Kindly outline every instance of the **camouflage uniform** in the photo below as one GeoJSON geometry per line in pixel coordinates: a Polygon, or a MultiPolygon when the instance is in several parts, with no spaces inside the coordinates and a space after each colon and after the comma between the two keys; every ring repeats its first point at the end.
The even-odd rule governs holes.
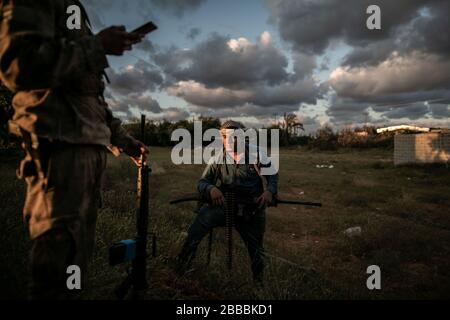
{"type": "MultiPolygon", "coordinates": [[[[203,199],[208,199],[212,188],[217,187],[220,189],[223,185],[232,186],[237,190],[248,190],[256,197],[260,196],[264,190],[263,182],[258,172],[256,165],[252,164],[248,160],[243,164],[222,164],[216,163],[208,165],[198,183],[197,188],[203,199]]],[[[264,266],[264,255],[263,240],[266,220],[265,215],[265,209],[259,209],[253,212],[247,211],[245,207],[241,215],[237,215],[235,223],[235,228],[240,235],[246,246],[251,260],[251,265],[253,276],[256,281],[262,281],[264,266]]],[[[178,257],[178,260],[184,268],[190,265],[195,255],[198,246],[201,241],[213,228],[225,226],[225,215],[223,207],[209,204],[201,207],[194,221],[188,231],[188,236],[178,257]]],[[[275,196],[278,191],[278,174],[268,176],[264,176],[267,182],[266,190],[270,191],[275,196]]],[[[248,144],[246,149],[248,155],[249,149],[248,144]]]]}
{"type": "Polygon", "coordinates": [[[112,145],[122,148],[134,141],[121,126],[120,121],[113,117],[104,99],[104,71],[108,64],[100,39],[91,33],[85,11],[80,2],[73,0],[0,0],[0,76],[3,83],[14,93],[13,104],[15,113],[10,124],[11,132],[22,135],[27,154],[19,169],[19,176],[27,182],[27,194],[24,210],[24,218],[29,229],[32,245],[30,261],[32,278],[31,285],[31,298],[65,298],[68,291],[65,286],[67,265],[75,264],[81,266],[84,277],[87,262],[93,248],[96,218],[100,202],[100,190],[102,175],[106,165],[106,146],[112,145]],[[80,30],[70,30],[66,27],[67,9],[69,5],[78,5],[83,11],[83,22],[80,30]]]}

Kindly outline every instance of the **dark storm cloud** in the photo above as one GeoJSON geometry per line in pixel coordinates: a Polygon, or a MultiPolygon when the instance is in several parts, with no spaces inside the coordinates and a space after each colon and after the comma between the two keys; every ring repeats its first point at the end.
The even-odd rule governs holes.
{"type": "Polygon", "coordinates": [[[388,119],[408,118],[414,120],[427,116],[439,116],[439,114],[425,106],[425,102],[438,101],[442,103],[450,102],[450,75],[447,70],[450,70],[450,61],[440,56],[421,53],[416,53],[406,56],[394,55],[376,66],[354,67],[355,68],[344,67],[338,68],[331,74],[329,84],[341,99],[337,101],[345,101],[345,105],[331,100],[328,113],[334,120],[353,119],[358,112],[365,112],[370,105],[373,110],[388,119]],[[348,109],[349,104],[353,107],[348,109]]]}
{"type": "Polygon", "coordinates": [[[320,95],[319,89],[312,80],[300,81],[302,82],[286,83],[276,86],[255,86],[240,90],[223,88],[209,89],[198,83],[190,81],[188,82],[181,82],[173,86],[168,88],[168,93],[178,97],[183,98],[186,102],[200,106],[218,108],[236,107],[248,104],[253,104],[264,107],[278,106],[279,108],[284,107],[293,107],[298,108],[300,103],[309,103],[314,104],[320,95]]]}
{"type": "Polygon", "coordinates": [[[371,0],[324,0],[320,1],[300,0],[266,0],[272,13],[271,19],[278,27],[281,35],[286,41],[290,42],[299,50],[316,53],[323,53],[333,39],[342,39],[352,46],[364,46],[374,41],[387,39],[397,32],[399,27],[407,24],[418,15],[421,8],[443,5],[446,0],[379,0],[375,2],[371,0]],[[367,13],[366,8],[375,3],[381,8],[382,16],[382,29],[374,31],[366,28],[367,13]]]}
{"type": "MultiPolygon", "coordinates": [[[[394,105],[393,104],[385,105],[380,104],[378,105],[374,102],[359,101],[349,98],[342,98],[334,94],[330,98],[329,107],[326,112],[332,122],[336,124],[346,124],[353,123],[362,124],[368,122],[377,122],[377,119],[403,119],[416,120],[425,117],[430,113],[430,109],[425,102],[401,103],[394,105]],[[376,119],[371,115],[372,113],[377,115],[376,119]]],[[[402,101],[402,97],[396,97],[398,102],[402,101]]],[[[393,101],[392,96],[387,100],[393,101]]],[[[384,100],[380,96],[380,100],[384,100]]]]}
{"type": "MultiPolygon", "coordinates": [[[[422,118],[431,117],[437,119],[443,119],[450,116],[450,91],[437,90],[435,91],[415,92],[373,97],[367,101],[364,99],[360,100],[340,97],[335,94],[331,95],[326,113],[330,118],[332,122],[338,124],[355,122],[356,123],[363,123],[367,121],[366,118],[371,111],[375,114],[385,119],[402,119],[417,120],[422,118]]],[[[372,122],[376,119],[368,117],[372,122]]]]}
{"type": "Polygon", "coordinates": [[[431,3],[422,10],[420,14],[408,23],[397,28],[390,38],[372,42],[363,47],[357,47],[349,54],[344,59],[343,64],[349,66],[374,65],[387,59],[392,52],[396,52],[403,55],[406,55],[411,52],[418,51],[425,53],[439,55],[446,58],[450,58],[450,42],[448,34],[449,25],[448,14],[450,11],[450,2],[442,2],[431,3]]]}
{"type": "MultiPolygon", "coordinates": [[[[263,111],[257,108],[278,108],[278,112],[297,110],[301,103],[315,103],[322,93],[320,86],[311,76],[316,65],[315,58],[299,53],[293,57],[293,72],[287,72],[288,60],[287,56],[274,45],[269,32],[264,32],[254,43],[244,38],[234,39],[217,34],[212,34],[205,40],[199,43],[191,49],[181,49],[172,47],[153,55],[153,60],[164,72],[168,80],[165,85],[169,94],[183,99],[190,104],[205,108],[218,109],[236,108],[238,114],[244,111],[251,115],[263,111]]],[[[222,112],[218,110],[215,114],[222,112]]]]}
{"type": "Polygon", "coordinates": [[[338,68],[331,73],[329,82],[331,86],[340,96],[349,97],[360,99],[386,95],[422,91],[427,91],[443,89],[450,89],[450,59],[445,59],[439,56],[420,53],[415,53],[405,56],[393,54],[386,60],[376,66],[356,67],[353,68],[343,67],[338,68]]]}
{"type": "Polygon", "coordinates": [[[415,102],[420,102],[418,103],[427,102],[430,104],[450,104],[450,91],[446,90],[434,90],[432,91],[419,91],[415,92],[405,93],[383,96],[379,96],[371,98],[369,102],[372,106],[372,109],[377,112],[382,112],[387,109],[393,107],[402,107],[410,105],[414,105],[415,102]]]}
{"type": "Polygon", "coordinates": [[[192,81],[181,81],[167,88],[167,92],[171,95],[184,99],[187,102],[194,105],[204,107],[221,108],[234,107],[242,105],[249,102],[254,94],[248,90],[234,90],[223,88],[208,89],[202,84],[192,81]]]}
{"type": "Polygon", "coordinates": [[[400,106],[385,108],[381,114],[381,116],[390,119],[397,119],[406,118],[410,120],[416,120],[422,118],[428,114],[430,110],[428,106],[424,103],[415,103],[410,105],[400,106]]]}
{"type": "Polygon", "coordinates": [[[439,1],[430,1],[423,15],[411,22],[405,29],[404,34],[400,40],[401,43],[405,43],[406,50],[420,50],[426,52],[437,54],[450,58],[450,42],[449,33],[450,27],[449,23],[450,1],[446,0],[439,1]]]}
{"type": "Polygon", "coordinates": [[[190,106],[189,109],[190,112],[200,115],[206,115],[219,118],[223,118],[244,117],[251,116],[262,119],[265,118],[274,118],[281,115],[285,112],[293,112],[298,111],[298,107],[294,106],[285,106],[281,108],[279,106],[263,107],[255,105],[249,104],[244,105],[235,107],[215,108],[196,106],[190,106]]]}
{"type": "Polygon", "coordinates": [[[190,115],[189,112],[185,109],[175,107],[161,108],[160,104],[151,96],[147,94],[135,93],[129,94],[125,96],[119,95],[112,93],[110,89],[105,91],[105,98],[111,109],[117,116],[126,119],[132,118],[136,116],[135,112],[142,113],[147,113],[149,119],[156,120],[161,120],[176,121],[188,119],[190,115]]]}
{"type": "Polygon", "coordinates": [[[450,103],[446,104],[431,104],[430,106],[430,110],[433,117],[437,119],[449,119],[450,117],[450,103]]]}
{"type": "Polygon", "coordinates": [[[395,42],[392,38],[383,40],[371,43],[364,47],[358,47],[353,49],[349,54],[344,57],[342,65],[345,66],[357,67],[372,66],[376,65],[386,60],[391,54],[394,50],[396,46],[395,42]]]}
{"type": "Polygon", "coordinates": [[[342,98],[334,94],[330,96],[329,107],[326,112],[332,122],[337,124],[358,123],[362,123],[367,122],[368,118],[370,121],[369,114],[369,110],[370,104],[358,102],[356,102],[352,99],[342,98]]]}
{"type": "Polygon", "coordinates": [[[318,97],[321,97],[320,90],[315,81],[311,79],[302,80],[293,82],[286,82],[280,85],[276,86],[256,87],[255,94],[251,102],[261,106],[272,106],[276,105],[283,106],[294,106],[303,103],[315,104],[318,97]]]}
{"type": "Polygon", "coordinates": [[[270,43],[266,44],[262,42],[252,44],[243,39],[233,39],[217,34],[212,34],[204,41],[198,44],[192,49],[187,50],[171,48],[154,56],[155,62],[160,65],[162,69],[176,81],[185,81],[192,80],[205,84],[208,88],[221,87],[240,87],[260,83],[266,83],[270,85],[277,84],[287,79],[288,74],[285,70],[288,64],[287,57],[270,43]]]}
{"type": "Polygon", "coordinates": [[[292,76],[293,79],[306,79],[311,78],[314,70],[317,66],[316,57],[311,55],[307,55],[299,52],[294,52],[292,55],[293,65],[293,69],[294,73],[292,76]]]}
{"type": "Polygon", "coordinates": [[[150,94],[158,90],[163,82],[163,78],[159,70],[157,70],[150,64],[142,60],[138,60],[134,65],[129,65],[118,70],[112,69],[107,70],[110,79],[110,83],[105,95],[113,111],[124,113],[129,117],[132,115],[131,109],[136,108],[141,111],[147,111],[158,114],[162,113],[162,109],[157,101],[152,98],[150,94]]]}
{"type": "Polygon", "coordinates": [[[154,113],[161,113],[162,109],[157,101],[152,98],[152,97],[148,95],[136,94],[130,94],[126,96],[117,96],[113,94],[108,99],[109,105],[114,112],[120,112],[124,113],[129,114],[131,113],[130,108],[136,108],[142,111],[148,111],[154,113]]]}
{"type": "Polygon", "coordinates": [[[131,65],[116,71],[112,69],[108,72],[111,82],[110,87],[113,91],[122,95],[126,95],[135,92],[156,91],[163,82],[163,78],[158,70],[153,69],[147,62],[140,60],[135,65],[131,65]]]}
{"type": "Polygon", "coordinates": [[[334,92],[329,102],[327,113],[331,120],[338,123],[360,121],[372,110],[382,117],[389,119],[407,118],[412,120],[424,117],[441,117],[448,112],[444,102],[438,108],[425,102],[446,99],[450,94],[450,49],[448,15],[450,2],[445,0],[382,0],[374,2],[369,0],[324,0],[320,1],[298,0],[267,0],[271,13],[271,20],[278,26],[281,37],[293,46],[295,51],[315,55],[325,53],[332,41],[343,41],[352,48],[344,58],[341,66],[332,72],[328,84],[334,92]],[[373,3],[381,7],[382,30],[369,31],[366,27],[366,8],[373,3]]]}

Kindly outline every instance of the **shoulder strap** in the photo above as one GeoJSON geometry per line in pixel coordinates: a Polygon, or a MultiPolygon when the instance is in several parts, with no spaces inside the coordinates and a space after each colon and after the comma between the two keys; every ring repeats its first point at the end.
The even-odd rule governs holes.
{"type": "Polygon", "coordinates": [[[261,164],[260,159],[259,146],[257,146],[257,160],[256,164],[253,164],[253,166],[254,168],[261,180],[263,186],[265,189],[267,184],[267,180],[261,173],[260,168],[261,164]]]}
{"type": "MultiPolygon", "coordinates": [[[[222,164],[218,163],[217,164],[217,169],[215,173],[214,181],[214,185],[218,186],[217,185],[218,181],[221,180],[222,182],[222,164]]],[[[223,160],[225,160],[224,158],[223,160]]]]}

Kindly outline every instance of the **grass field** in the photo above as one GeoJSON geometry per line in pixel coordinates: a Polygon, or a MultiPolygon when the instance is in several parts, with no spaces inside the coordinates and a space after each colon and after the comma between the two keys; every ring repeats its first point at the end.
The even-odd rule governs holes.
{"type": "MultiPolygon", "coordinates": [[[[395,168],[392,163],[392,151],[379,150],[357,151],[317,152],[294,148],[281,150],[280,191],[281,197],[320,201],[325,205],[321,208],[286,206],[269,209],[265,239],[268,255],[265,287],[254,288],[251,278],[248,257],[241,240],[236,236],[236,249],[235,268],[231,274],[226,270],[225,261],[226,254],[223,229],[216,232],[211,265],[206,267],[206,239],[200,246],[193,273],[178,278],[168,263],[179,251],[187,229],[194,217],[194,204],[171,206],[167,203],[172,196],[194,191],[203,166],[174,166],[170,160],[170,148],[151,148],[153,167],[151,179],[151,214],[149,231],[157,236],[157,258],[150,260],[149,267],[150,288],[146,296],[150,299],[389,299],[450,298],[450,171],[444,166],[395,168]],[[373,264],[381,267],[382,289],[371,291],[366,288],[366,268],[373,264]],[[343,233],[346,229],[355,226],[362,227],[362,235],[349,238],[343,233]],[[333,168],[316,168],[317,164],[333,164],[333,168]]],[[[124,267],[112,268],[107,265],[107,249],[113,242],[134,236],[135,184],[136,170],[126,157],[116,159],[111,157],[104,187],[104,206],[99,215],[96,249],[90,273],[91,285],[86,297],[93,299],[113,299],[112,290],[125,274],[124,267]]],[[[0,298],[24,298],[26,291],[28,242],[25,229],[22,224],[21,207],[24,197],[24,183],[15,179],[16,156],[3,153],[0,157],[0,220],[0,298]]]]}

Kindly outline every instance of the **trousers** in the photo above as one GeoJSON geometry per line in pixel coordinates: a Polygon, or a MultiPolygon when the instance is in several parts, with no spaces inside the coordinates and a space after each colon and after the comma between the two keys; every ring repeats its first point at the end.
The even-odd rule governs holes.
{"type": "Polygon", "coordinates": [[[89,145],[53,144],[46,144],[45,151],[41,152],[42,172],[28,170],[36,174],[24,175],[27,187],[27,193],[23,212],[25,222],[28,228],[31,240],[31,249],[29,258],[31,278],[29,292],[29,299],[69,299],[75,294],[67,288],[67,267],[75,265],[81,269],[82,289],[86,282],[88,262],[92,254],[95,241],[95,230],[98,210],[101,205],[101,184],[107,157],[105,147],[98,145],[89,145]]]}
{"type": "MultiPolygon", "coordinates": [[[[235,220],[235,228],[244,242],[247,248],[251,262],[251,267],[255,280],[261,280],[263,275],[264,265],[264,252],[263,241],[265,229],[265,210],[259,210],[253,215],[245,217],[238,216],[235,220]]],[[[202,240],[213,228],[225,226],[225,214],[223,208],[216,206],[208,205],[202,207],[188,231],[188,234],[178,258],[185,263],[189,263],[194,259],[197,248],[202,240]]]]}

